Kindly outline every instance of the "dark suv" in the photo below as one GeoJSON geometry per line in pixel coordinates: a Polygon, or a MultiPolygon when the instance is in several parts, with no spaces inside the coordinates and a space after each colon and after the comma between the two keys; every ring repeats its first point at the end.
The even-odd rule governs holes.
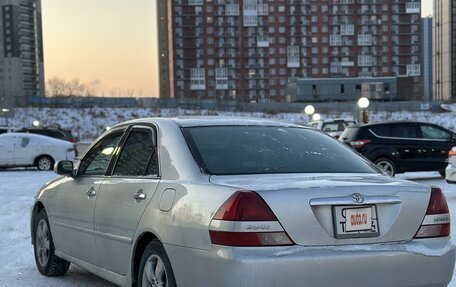
{"type": "Polygon", "coordinates": [[[398,173],[413,171],[439,171],[443,176],[447,165],[448,153],[456,142],[456,133],[434,124],[415,122],[395,121],[393,122],[387,122],[368,124],[359,126],[347,127],[343,134],[340,136],[339,140],[351,146],[357,151],[373,162],[376,166],[392,176],[398,173]]]}
{"type": "Polygon", "coordinates": [[[78,138],[74,137],[69,130],[65,130],[56,128],[26,128],[18,130],[15,132],[26,133],[30,133],[42,135],[51,137],[76,143],[78,140],[78,138]]]}

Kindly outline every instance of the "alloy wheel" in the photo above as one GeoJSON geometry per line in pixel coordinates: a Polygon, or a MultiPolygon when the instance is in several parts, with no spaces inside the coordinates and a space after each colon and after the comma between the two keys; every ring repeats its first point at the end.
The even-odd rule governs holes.
{"type": "Polygon", "coordinates": [[[39,159],[38,164],[38,168],[41,170],[50,170],[52,167],[52,163],[50,159],[46,157],[42,157],[44,158],[39,159]]]}
{"type": "Polygon", "coordinates": [[[391,162],[387,161],[380,161],[376,163],[376,166],[388,175],[390,176],[394,176],[395,172],[395,169],[391,162]]]}
{"type": "Polygon", "coordinates": [[[37,226],[36,233],[36,240],[35,244],[36,252],[39,263],[41,266],[45,266],[48,264],[50,253],[50,239],[49,228],[47,223],[45,219],[41,219],[38,224],[37,226]]]}
{"type": "Polygon", "coordinates": [[[166,271],[165,266],[161,258],[158,255],[154,254],[148,258],[144,267],[142,279],[142,287],[168,287],[168,279],[166,271]]]}

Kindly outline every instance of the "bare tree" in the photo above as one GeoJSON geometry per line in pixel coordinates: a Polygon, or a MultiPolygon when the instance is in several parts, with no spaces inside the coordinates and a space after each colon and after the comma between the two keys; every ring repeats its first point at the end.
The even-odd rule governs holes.
{"type": "Polygon", "coordinates": [[[53,97],[59,96],[63,96],[65,93],[66,88],[66,84],[65,80],[61,79],[57,77],[53,77],[47,81],[47,95],[53,97]]]}

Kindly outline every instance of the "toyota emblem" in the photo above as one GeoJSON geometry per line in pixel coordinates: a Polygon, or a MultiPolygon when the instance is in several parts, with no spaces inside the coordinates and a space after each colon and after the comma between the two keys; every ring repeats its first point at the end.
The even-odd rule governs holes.
{"type": "Polygon", "coordinates": [[[356,193],[352,195],[353,202],[359,204],[363,203],[365,199],[364,198],[361,194],[357,193],[356,193]]]}

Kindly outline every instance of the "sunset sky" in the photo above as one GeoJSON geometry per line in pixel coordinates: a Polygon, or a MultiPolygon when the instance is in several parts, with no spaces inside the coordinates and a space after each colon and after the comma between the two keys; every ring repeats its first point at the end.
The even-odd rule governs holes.
{"type": "MultiPolygon", "coordinates": [[[[158,74],[156,46],[157,42],[155,14],[155,0],[42,0],[44,50],[45,54],[45,71],[46,79],[57,77],[67,80],[78,79],[82,82],[88,84],[100,94],[109,95],[133,94],[139,96],[158,96],[158,74]]],[[[432,0],[422,0],[423,9],[422,14],[426,16],[432,14],[432,0]]]]}

